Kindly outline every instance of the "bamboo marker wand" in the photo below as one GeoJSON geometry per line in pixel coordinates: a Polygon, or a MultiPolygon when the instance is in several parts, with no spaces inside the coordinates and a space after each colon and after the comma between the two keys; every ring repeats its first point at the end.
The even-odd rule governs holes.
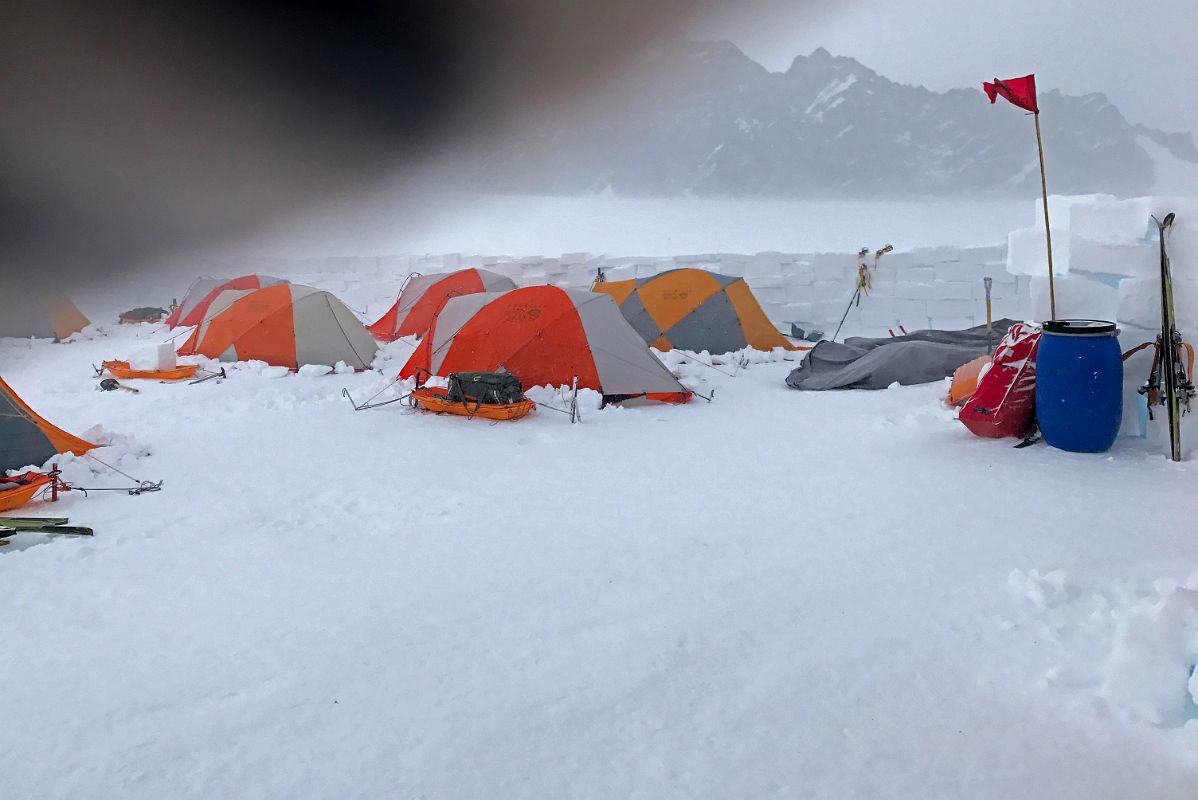
{"type": "Polygon", "coordinates": [[[992,350],[992,316],[991,293],[993,281],[991,277],[985,277],[984,280],[987,329],[987,353],[990,354],[992,350]]]}
{"type": "Polygon", "coordinates": [[[1050,310],[1051,319],[1056,321],[1055,292],[1051,232],[1049,217],[1048,198],[1047,194],[1044,155],[1039,117],[1039,113],[1035,111],[1034,115],[1041,177],[1044,219],[1045,223],[1049,280],[1050,310]]]}

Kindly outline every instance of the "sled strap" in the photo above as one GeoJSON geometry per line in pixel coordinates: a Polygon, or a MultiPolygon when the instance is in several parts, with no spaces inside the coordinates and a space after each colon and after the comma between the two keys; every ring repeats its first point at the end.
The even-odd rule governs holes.
{"type": "Polygon", "coordinates": [[[1150,341],[1141,344],[1127,351],[1122,354],[1122,360],[1126,361],[1133,355],[1151,346],[1155,346],[1155,341],[1150,341]]]}

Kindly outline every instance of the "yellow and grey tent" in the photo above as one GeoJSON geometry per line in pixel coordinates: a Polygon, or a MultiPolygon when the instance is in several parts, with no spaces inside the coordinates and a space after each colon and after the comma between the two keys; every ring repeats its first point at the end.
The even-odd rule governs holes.
{"type": "Polygon", "coordinates": [[[65,339],[86,327],[90,322],[68,298],[56,293],[28,292],[0,292],[0,337],[65,339]]]}
{"type": "Polygon", "coordinates": [[[770,322],[743,278],[722,275],[698,269],[684,268],[667,271],[649,278],[596,283],[592,291],[610,294],[616,301],[624,317],[649,345],[660,350],[678,349],[724,353],[748,347],[765,351],[778,347],[796,349],[770,322]]]}

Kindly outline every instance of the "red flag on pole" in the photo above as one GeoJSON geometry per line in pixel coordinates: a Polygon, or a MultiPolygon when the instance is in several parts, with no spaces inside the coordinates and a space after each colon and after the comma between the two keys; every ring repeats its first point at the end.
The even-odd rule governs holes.
{"type": "Polygon", "coordinates": [[[1028,111],[1038,114],[1038,110],[1034,73],[1023,77],[1004,80],[994,79],[993,83],[983,82],[983,88],[992,105],[1000,95],[1013,104],[1028,111]]]}

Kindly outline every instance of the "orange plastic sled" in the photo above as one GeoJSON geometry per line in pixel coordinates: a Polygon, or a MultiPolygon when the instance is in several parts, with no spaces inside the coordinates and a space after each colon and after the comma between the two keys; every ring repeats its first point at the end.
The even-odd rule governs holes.
{"type": "Polygon", "coordinates": [[[181,365],[172,370],[134,370],[128,361],[103,361],[102,368],[118,379],[152,379],[168,381],[186,380],[192,378],[199,369],[198,365],[181,365]]]}
{"type": "Polygon", "coordinates": [[[32,501],[34,497],[50,484],[51,480],[49,476],[39,473],[29,472],[19,477],[28,480],[22,484],[0,483],[0,512],[12,510],[32,501]],[[14,485],[16,488],[6,488],[14,485]]]}
{"type": "Polygon", "coordinates": [[[448,413],[462,416],[477,417],[494,420],[514,420],[526,415],[535,408],[535,402],[526,399],[510,404],[478,404],[449,401],[443,389],[426,387],[412,391],[412,397],[421,408],[438,413],[448,413]]]}
{"type": "Polygon", "coordinates": [[[981,369],[992,362],[992,356],[980,356],[955,369],[950,388],[946,397],[945,402],[950,406],[956,406],[965,402],[977,389],[981,369]]]}

